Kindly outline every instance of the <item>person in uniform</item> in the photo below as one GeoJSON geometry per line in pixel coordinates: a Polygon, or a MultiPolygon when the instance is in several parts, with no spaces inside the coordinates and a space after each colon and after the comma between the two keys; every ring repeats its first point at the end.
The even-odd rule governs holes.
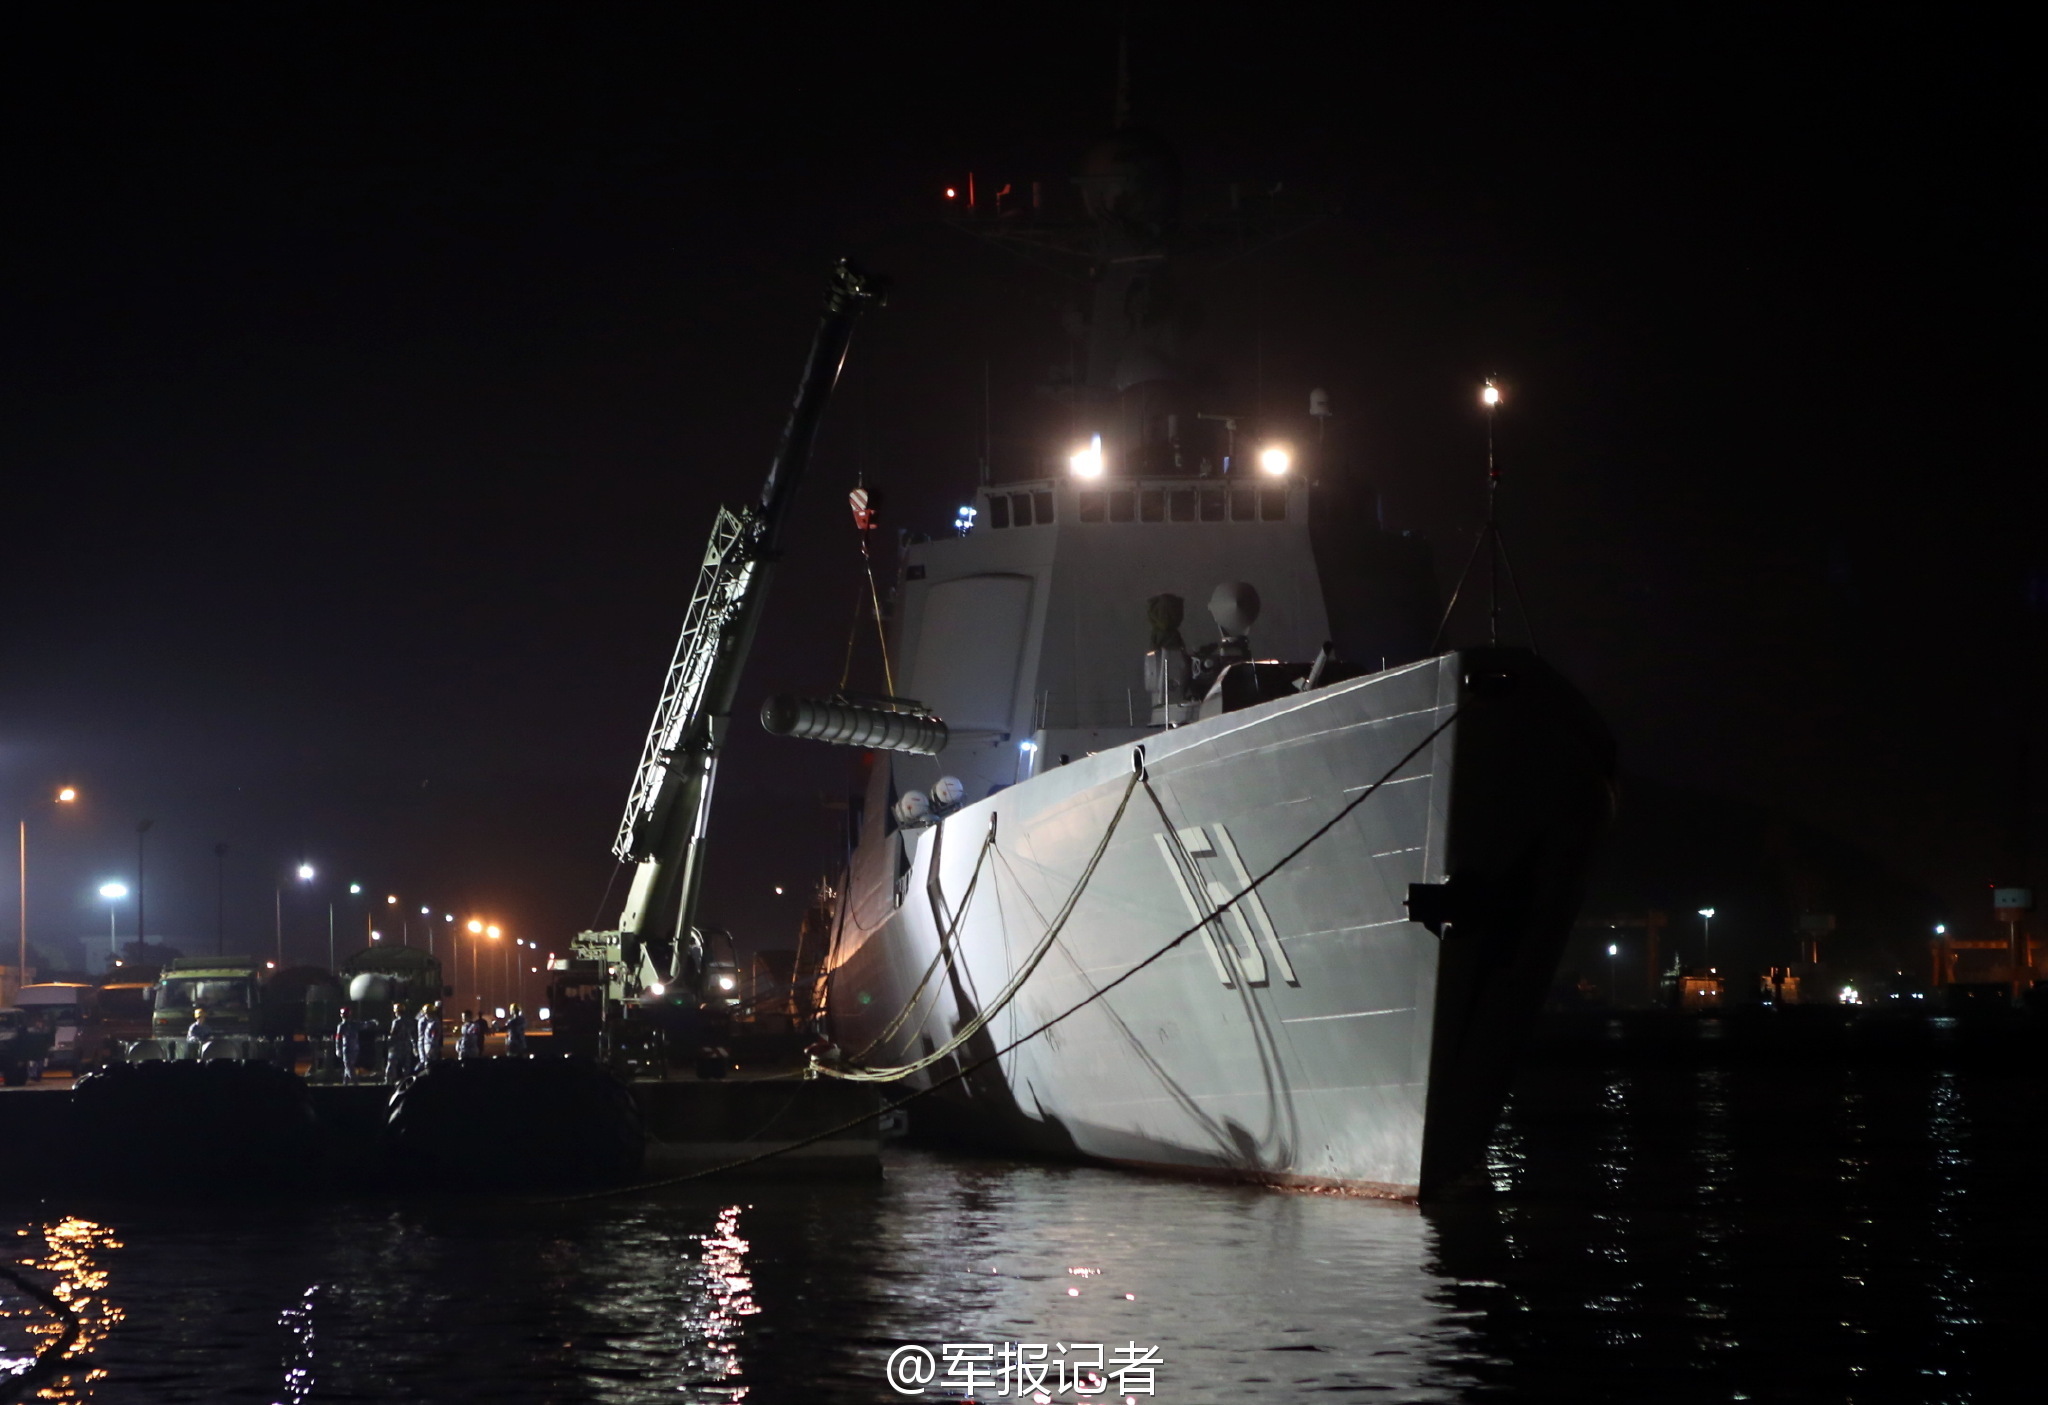
{"type": "Polygon", "coordinates": [[[193,1056],[196,1057],[206,1042],[215,1037],[215,1030],[208,1020],[206,1009],[196,1006],[193,1012],[194,1018],[188,1029],[186,1037],[189,1042],[193,1056]]]}
{"type": "Polygon", "coordinates": [[[394,1004],[392,1018],[389,1025],[386,1058],[386,1081],[395,1084],[411,1076],[416,1068],[415,1034],[417,1020],[406,1012],[403,1004],[394,1004]]]}
{"type": "Polygon", "coordinates": [[[509,1057],[524,1057],[528,1054],[526,1027],[526,1019],[520,1006],[515,1003],[510,1006],[506,1029],[505,1053],[509,1057]]]}
{"type": "Polygon", "coordinates": [[[350,1008],[343,1006],[334,1034],[334,1053],[341,1070],[341,1081],[345,1084],[354,1084],[355,1072],[360,1056],[360,1030],[350,1008]]]}
{"type": "Polygon", "coordinates": [[[481,1018],[472,1012],[464,1010],[459,1034],[458,1051],[461,1062],[480,1060],[483,1056],[483,1034],[485,1026],[481,1018]]]}
{"type": "Polygon", "coordinates": [[[417,1051],[419,1068],[423,1071],[440,1057],[442,1033],[438,1004],[430,1001],[422,1004],[417,1019],[417,1051]]]}

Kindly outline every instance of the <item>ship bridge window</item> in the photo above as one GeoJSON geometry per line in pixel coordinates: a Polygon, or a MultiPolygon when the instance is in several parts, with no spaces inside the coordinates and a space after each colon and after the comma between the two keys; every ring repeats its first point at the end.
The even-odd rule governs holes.
{"type": "Polygon", "coordinates": [[[1238,521],[1250,521],[1256,519],[1256,491],[1249,488],[1232,488],[1229,493],[1231,519],[1238,521]]]}
{"type": "Polygon", "coordinates": [[[1196,493],[1191,489],[1175,489],[1168,492],[1170,520],[1177,522],[1187,522],[1196,520],[1196,493]]]}
{"type": "Polygon", "coordinates": [[[1098,523],[1106,520],[1106,494],[1100,490],[1088,491],[1084,490],[1078,494],[1079,520],[1084,523],[1098,523]]]}
{"type": "Polygon", "coordinates": [[[1199,492],[1199,519],[1204,522],[1219,522],[1225,520],[1225,495],[1221,489],[1213,488],[1204,488],[1199,492]]]}
{"type": "Polygon", "coordinates": [[[1285,489],[1262,489],[1259,494],[1260,502],[1260,516],[1262,521],[1285,521],[1287,497],[1285,489]]]}
{"type": "Polygon", "coordinates": [[[987,501],[989,527],[998,529],[1010,527],[1010,506],[1008,497],[1003,495],[990,495],[987,501]]]}
{"type": "Polygon", "coordinates": [[[1015,524],[1019,526],[1028,526],[1033,524],[1032,502],[1032,493],[1017,493],[1010,496],[1015,524]]]}
{"type": "Polygon", "coordinates": [[[1109,493],[1109,520],[1113,522],[1129,522],[1134,521],[1135,494],[1128,489],[1109,493]]]}
{"type": "Polygon", "coordinates": [[[1165,520],[1165,494],[1163,490],[1155,489],[1146,489],[1139,494],[1140,520],[1144,522],[1160,522],[1165,520]]]}
{"type": "Polygon", "coordinates": [[[1036,515],[1036,521],[1041,524],[1049,524],[1055,520],[1054,493],[1049,490],[1040,490],[1032,494],[1036,515]]]}

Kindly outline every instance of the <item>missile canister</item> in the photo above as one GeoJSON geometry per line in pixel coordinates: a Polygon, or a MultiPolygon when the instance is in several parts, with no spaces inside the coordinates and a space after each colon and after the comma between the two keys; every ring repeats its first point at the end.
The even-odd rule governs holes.
{"type": "Polygon", "coordinates": [[[914,704],[894,703],[876,705],[842,699],[808,699],[785,694],[770,697],[762,706],[761,722],[770,734],[872,749],[934,755],[945,748],[950,736],[945,722],[914,704]]]}

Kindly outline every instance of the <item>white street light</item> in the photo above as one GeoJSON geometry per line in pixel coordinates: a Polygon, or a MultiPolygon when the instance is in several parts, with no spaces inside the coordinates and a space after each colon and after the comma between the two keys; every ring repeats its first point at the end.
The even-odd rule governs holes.
{"type": "Polygon", "coordinates": [[[1495,409],[1502,400],[1502,392],[1496,383],[1491,377],[1484,381],[1481,397],[1483,405],[1490,410],[1495,409]]]}
{"type": "Polygon", "coordinates": [[[1069,457],[1070,469],[1077,478],[1093,479],[1101,477],[1104,471],[1105,463],[1100,434],[1091,436],[1089,445],[1076,451],[1069,457]]]}
{"type": "Polygon", "coordinates": [[[301,863],[297,869],[297,877],[303,881],[311,881],[316,877],[316,871],[310,863],[301,863]]]}
{"type": "Polygon", "coordinates": [[[1703,921],[1703,946],[1706,965],[1711,971],[1711,921],[1716,914],[1716,909],[1712,907],[1704,907],[1697,910],[1703,921]]]}
{"type": "Polygon", "coordinates": [[[1268,476],[1277,477],[1286,476],[1291,466],[1291,454],[1285,446],[1275,444],[1267,446],[1260,451],[1258,458],[1260,470],[1268,476]]]}

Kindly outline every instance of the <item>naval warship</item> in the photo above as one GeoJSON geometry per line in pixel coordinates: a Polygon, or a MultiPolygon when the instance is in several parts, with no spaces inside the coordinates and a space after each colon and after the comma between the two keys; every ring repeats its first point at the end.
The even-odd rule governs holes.
{"type": "Polygon", "coordinates": [[[1373,568],[1399,550],[1325,456],[1265,441],[1259,424],[1204,410],[1214,379],[1188,373],[1189,341],[1177,333],[1171,273],[1199,241],[1179,209],[1179,169],[1163,142],[1127,128],[1092,150],[1077,177],[1092,293],[1072,418],[1091,432],[1047,447],[1025,474],[981,484],[951,537],[903,541],[889,620],[897,699],[770,700],[770,730],[870,747],[851,807],[854,839],[821,966],[831,1043],[819,1072],[896,1084],[917,1124],[994,1147],[1183,1173],[1402,1198],[1433,1196],[1477,1168],[1575,914],[1589,857],[1611,805],[1612,741],[1584,698],[1534,651],[1495,643],[1443,651],[1387,622],[1417,611],[1397,596],[1417,572],[1373,568]]]}

